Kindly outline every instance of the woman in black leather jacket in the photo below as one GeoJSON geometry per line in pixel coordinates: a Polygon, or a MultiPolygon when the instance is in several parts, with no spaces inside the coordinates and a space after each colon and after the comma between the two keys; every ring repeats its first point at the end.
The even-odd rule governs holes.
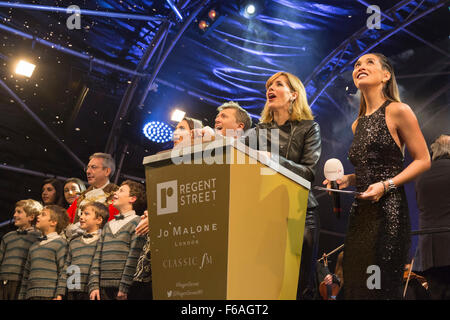
{"type": "MultiPolygon", "coordinates": [[[[246,144],[250,141],[258,141],[257,149],[267,151],[272,154],[278,151],[270,149],[273,129],[278,129],[279,143],[278,158],[279,164],[299,175],[312,183],[315,177],[316,166],[321,155],[321,139],[319,126],[313,119],[312,112],[308,104],[305,89],[299,78],[287,72],[278,72],[269,78],[266,83],[266,103],[259,123],[246,134],[246,144]],[[252,135],[256,135],[260,139],[252,139],[252,135]]],[[[314,278],[315,263],[317,259],[318,239],[320,224],[315,210],[318,204],[314,196],[310,191],[308,201],[299,280],[297,298],[304,299],[312,298],[314,278]]]]}

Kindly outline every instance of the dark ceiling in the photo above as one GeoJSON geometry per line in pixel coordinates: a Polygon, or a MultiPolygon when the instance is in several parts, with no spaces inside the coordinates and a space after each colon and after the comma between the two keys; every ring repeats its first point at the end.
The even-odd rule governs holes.
{"type": "MultiPolygon", "coordinates": [[[[322,129],[323,153],[319,169],[327,158],[335,157],[345,160],[352,136],[350,126],[356,116],[358,100],[351,78],[352,61],[365,50],[385,53],[394,63],[403,101],[413,107],[428,143],[450,127],[448,84],[449,64],[448,1],[371,1],[369,5],[378,5],[387,18],[383,18],[380,30],[367,30],[367,3],[361,0],[319,1],[281,0],[267,1],[263,10],[256,18],[248,19],[239,14],[239,1],[173,1],[183,16],[183,22],[179,19],[166,1],[101,0],[79,1],[39,1],[40,6],[66,8],[76,3],[82,10],[140,15],[140,20],[81,14],[81,29],[69,30],[65,23],[71,14],[27,8],[10,8],[0,5],[0,78],[55,136],[53,137],[4,89],[0,89],[0,198],[0,222],[10,217],[15,201],[30,197],[40,199],[41,174],[85,178],[81,163],[86,163],[90,154],[107,150],[113,153],[117,163],[124,156],[119,182],[128,177],[144,177],[143,157],[171,147],[170,143],[160,144],[149,141],[142,133],[143,124],[151,120],[169,121],[169,113],[176,107],[184,109],[189,116],[200,119],[212,127],[217,107],[227,100],[237,101],[253,115],[256,122],[264,104],[266,79],[275,72],[285,70],[298,75],[305,83],[314,114],[322,129]],[[36,62],[37,68],[30,79],[15,75],[12,68],[19,57],[26,57],[36,62]],[[213,7],[221,17],[205,35],[199,32],[198,23],[213,7]],[[196,18],[183,29],[185,21],[194,16],[197,8],[202,8],[196,18]],[[166,38],[156,36],[168,25],[166,38]],[[147,54],[155,43],[157,48],[149,60],[147,54]],[[121,114],[112,128],[119,109],[121,114]],[[338,50],[347,40],[348,46],[338,50]],[[146,22],[141,16],[149,16],[146,22]]],[[[339,232],[345,231],[346,221],[328,221],[324,218],[327,229],[339,232]]],[[[329,215],[329,199],[318,195],[323,203],[321,215],[329,215]]],[[[37,1],[22,1],[19,3],[36,5],[37,1]]],[[[345,170],[352,170],[348,161],[344,161],[345,170]]],[[[320,169],[316,181],[321,182],[323,176],[320,169]]]]}

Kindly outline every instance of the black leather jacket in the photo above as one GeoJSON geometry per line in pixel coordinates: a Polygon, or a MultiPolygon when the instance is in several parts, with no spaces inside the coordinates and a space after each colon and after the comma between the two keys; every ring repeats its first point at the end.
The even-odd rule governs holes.
{"type": "MultiPolygon", "coordinates": [[[[275,122],[267,123],[259,123],[255,128],[248,130],[244,138],[245,143],[252,148],[251,141],[258,141],[257,149],[268,151],[273,153],[277,150],[271,150],[271,129],[279,129],[279,163],[286,168],[313,183],[316,171],[316,166],[319,160],[321,153],[321,142],[320,129],[319,124],[312,120],[292,121],[288,120],[283,126],[278,126],[275,122]]],[[[308,210],[312,209],[318,206],[318,202],[310,190],[308,200],[308,210]]]]}

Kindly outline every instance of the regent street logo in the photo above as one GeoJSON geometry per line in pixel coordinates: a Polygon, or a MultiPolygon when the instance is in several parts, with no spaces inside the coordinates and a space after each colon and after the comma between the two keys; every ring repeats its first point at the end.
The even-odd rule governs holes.
{"type": "Polygon", "coordinates": [[[157,184],[156,188],[157,196],[156,194],[157,202],[157,215],[176,213],[179,211],[179,206],[183,207],[193,205],[212,202],[216,201],[216,188],[217,178],[210,178],[206,179],[198,180],[189,183],[179,184],[177,179],[157,184]]]}

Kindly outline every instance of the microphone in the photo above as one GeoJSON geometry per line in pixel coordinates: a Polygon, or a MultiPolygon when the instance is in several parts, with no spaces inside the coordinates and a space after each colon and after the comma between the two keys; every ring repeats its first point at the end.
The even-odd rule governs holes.
{"type": "MultiPolygon", "coordinates": [[[[331,189],[340,189],[336,181],[337,180],[342,178],[344,174],[343,166],[340,160],[333,158],[328,160],[327,160],[324,166],[324,173],[325,177],[331,184],[331,189]]],[[[332,192],[333,211],[336,215],[339,220],[341,211],[340,199],[340,195],[336,192],[332,192]]]]}

